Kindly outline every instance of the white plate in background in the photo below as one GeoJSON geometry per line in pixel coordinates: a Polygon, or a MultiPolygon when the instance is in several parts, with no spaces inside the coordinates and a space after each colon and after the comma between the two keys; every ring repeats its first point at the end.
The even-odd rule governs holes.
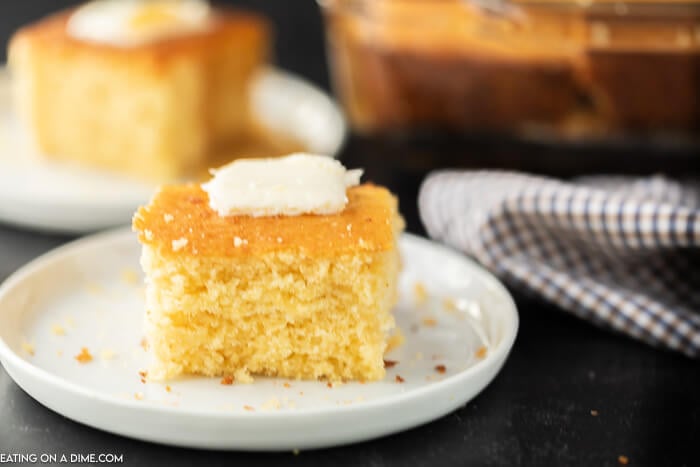
{"type": "Polygon", "coordinates": [[[138,263],[140,248],[132,232],[120,230],[84,238],[44,255],[16,272],[0,288],[0,361],[17,384],[46,407],[83,424],[128,437],[171,445],[217,449],[256,450],[284,450],[318,448],[361,441],[408,429],[438,418],[464,405],[488,385],[501,368],[515,340],[519,319],[511,296],[493,276],[459,253],[417,237],[405,234],[400,242],[404,266],[400,282],[400,299],[395,314],[406,341],[386,356],[396,362],[382,382],[348,383],[330,388],[323,382],[260,378],[251,384],[221,385],[219,378],[191,377],[165,383],[141,382],[139,371],[145,369],[147,353],[140,345],[144,302],[138,263]],[[80,365],[74,358],[86,346],[95,360],[80,365]],[[419,283],[429,292],[425,302],[414,291],[419,283]]]}
{"type": "MultiPolygon", "coordinates": [[[[83,233],[129,223],[136,208],[150,199],[155,186],[101,170],[79,167],[69,163],[45,160],[27,139],[12,108],[9,89],[9,75],[6,69],[0,67],[0,221],[27,228],[66,233],[83,233]]],[[[335,102],[321,90],[298,77],[278,69],[268,69],[258,75],[251,94],[254,112],[261,123],[274,134],[293,138],[315,153],[337,156],[345,137],[346,127],[341,111],[335,102]]]]}

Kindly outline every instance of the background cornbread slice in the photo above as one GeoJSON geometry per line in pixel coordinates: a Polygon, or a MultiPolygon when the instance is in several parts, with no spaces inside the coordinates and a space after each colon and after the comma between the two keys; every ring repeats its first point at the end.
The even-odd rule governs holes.
{"type": "Polygon", "coordinates": [[[397,299],[397,280],[400,264],[397,243],[403,222],[397,210],[397,200],[384,188],[366,184],[348,190],[349,201],[344,211],[334,215],[282,217],[219,216],[209,207],[207,194],[197,185],[165,187],[157,193],[151,203],[137,212],[133,224],[143,245],[142,265],[147,277],[146,307],[146,334],[154,359],[149,374],[157,378],[169,378],[180,374],[233,375],[240,381],[248,380],[251,374],[273,375],[292,378],[342,380],[377,380],[384,376],[383,358],[387,333],[395,325],[390,311],[397,299]]]}
{"type": "Polygon", "coordinates": [[[190,173],[204,163],[207,156],[248,131],[251,124],[248,90],[251,77],[267,61],[269,45],[268,24],[260,17],[250,14],[217,9],[207,29],[131,47],[121,47],[78,40],[67,34],[65,27],[72,11],[56,14],[18,31],[11,40],[8,53],[17,110],[40,150],[49,157],[96,166],[154,180],[171,180],[190,173]]]}

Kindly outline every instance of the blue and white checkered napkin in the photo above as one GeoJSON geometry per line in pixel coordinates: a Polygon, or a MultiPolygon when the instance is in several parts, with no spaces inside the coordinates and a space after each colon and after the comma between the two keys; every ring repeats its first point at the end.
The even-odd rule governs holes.
{"type": "Polygon", "coordinates": [[[662,177],[636,179],[621,177],[589,177],[566,183],[546,178],[508,172],[470,171],[464,172],[444,171],[431,174],[423,184],[419,198],[420,213],[429,235],[469,254],[512,285],[528,290],[583,318],[652,344],[681,352],[692,357],[700,357],[700,192],[697,187],[680,184],[662,177]]]}

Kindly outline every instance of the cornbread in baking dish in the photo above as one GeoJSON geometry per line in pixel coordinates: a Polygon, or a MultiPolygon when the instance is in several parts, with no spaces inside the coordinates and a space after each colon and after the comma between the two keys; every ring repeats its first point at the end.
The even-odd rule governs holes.
{"type": "Polygon", "coordinates": [[[251,375],[266,375],[302,379],[353,380],[377,380],[385,377],[383,358],[387,343],[387,333],[395,326],[391,310],[397,299],[397,280],[400,264],[397,242],[404,223],[397,210],[398,201],[386,188],[366,184],[347,189],[348,204],[338,213],[325,215],[273,216],[221,216],[209,206],[207,193],[198,185],[166,186],[157,193],[149,205],[138,209],[132,224],[143,246],[141,262],[147,278],[146,309],[146,335],[154,359],[148,374],[156,378],[169,378],[183,374],[230,376],[241,382],[250,381],[251,375]]]}
{"type": "MultiPolygon", "coordinates": [[[[74,10],[59,13],[22,28],[11,38],[8,53],[17,111],[39,149],[48,157],[112,170],[151,180],[166,181],[187,175],[206,163],[209,154],[248,131],[251,121],[248,91],[253,75],[267,60],[270,41],[268,23],[262,18],[250,13],[214,8],[205,27],[136,44],[121,45],[87,40],[70,35],[66,29],[74,10]]],[[[168,17],[151,10],[137,17],[141,22],[162,21],[168,17]]]]}

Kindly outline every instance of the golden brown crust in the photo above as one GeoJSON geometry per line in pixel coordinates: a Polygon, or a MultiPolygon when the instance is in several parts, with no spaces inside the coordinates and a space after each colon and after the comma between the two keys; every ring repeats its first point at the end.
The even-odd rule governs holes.
{"type": "Polygon", "coordinates": [[[162,255],[186,255],[227,256],[254,255],[280,251],[301,252],[310,256],[330,257],[361,252],[387,251],[395,247],[395,233],[397,218],[397,201],[386,188],[365,184],[348,190],[348,204],[343,212],[332,215],[311,215],[268,217],[233,216],[225,217],[219,216],[209,205],[207,193],[198,185],[165,186],[158,191],[149,205],[139,209],[133,218],[133,229],[139,233],[139,242],[158,248],[162,255]]]}
{"type": "Polygon", "coordinates": [[[217,8],[214,14],[211,26],[204,30],[166,38],[141,45],[129,47],[120,47],[108,44],[86,41],[72,37],[66,31],[66,25],[74,9],[70,9],[59,12],[19,29],[8,42],[10,51],[20,42],[29,41],[47,49],[66,54],[90,53],[102,56],[107,60],[146,60],[156,65],[176,58],[201,53],[202,50],[215,49],[217,44],[230,43],[230,39],[233,35],[242,44],[262,41],[270,35],[271,28],[267,20],[262,16],[244,11],[225,8],[217,8]]]}

